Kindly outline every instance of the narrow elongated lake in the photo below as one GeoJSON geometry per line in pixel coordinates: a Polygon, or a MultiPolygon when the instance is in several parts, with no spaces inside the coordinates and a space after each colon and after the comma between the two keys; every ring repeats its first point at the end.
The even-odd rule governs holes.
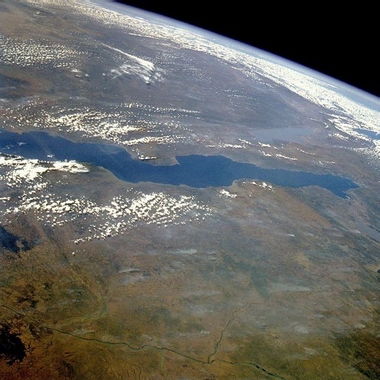
{"type": "Polygon", "coordinates": [[[275,185],[295,188],[307,186],[319,186],[332,192],[337,196],[345,198],[347,190],[358,187],[351,179],[328,174],[317,174],[301,171],[293,171],[281,169],[264,169],[252,164],[237,162],[223,156],[207,156],[199,155],[177,156],[178,165],[168,166],[157,166],[144,162],[135,160],[123,149],[112,145],[89,143],[76,143],[61,137],[52,135],[46,132],[31,132],[21,134],[0,130],[0,153],[17,155],[27,158],[46,160],[74,160],[88,163],[108,169],[118,178],[132,183],[149,182],[176,185],[186,185],[191,187],[202,188],[212,186],[230,186],[235,179],[255,179],[269,182],[275,185]]]}

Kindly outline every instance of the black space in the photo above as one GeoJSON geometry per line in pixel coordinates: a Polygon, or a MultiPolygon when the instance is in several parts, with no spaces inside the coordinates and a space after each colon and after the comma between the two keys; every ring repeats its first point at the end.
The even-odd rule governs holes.
{"type": "Polygon", "coordinates": [[[336,4],[311,3],[267,2],[254,3],[243,1],[222,2],[214,3],[196,0],[189,2],[181,2],[145,0],[118,0],[117,3],[122,3],[164,15],[217,33],[265,50],[311,68],[359,88],[380,98],[380,78],[379,69],[380,65],[378,36],[379,32],[378,14],[374,3],[343,3],[340,7],[336,4]]]}

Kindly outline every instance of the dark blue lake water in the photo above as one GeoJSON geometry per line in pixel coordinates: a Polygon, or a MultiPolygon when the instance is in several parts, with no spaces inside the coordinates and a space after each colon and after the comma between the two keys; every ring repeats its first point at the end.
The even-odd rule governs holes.
{"type": "Polygon", "coordinates": [[[379,140],[380,138],[380,133],[374,131],[362,129],[355,129],[355,131],[361,133],[374,140],[379,140]]]}
{"type": "Polygon", "coordinates": [[[269,182],[275,185],[294,188],[316,185],[326,189],[345,199],[347,190],[358,187],[354,182],[349,179],[329,174],[321,175],[307,172],[278,169],[264,169],[251,164],[237,162],[222,156],[207,156],[199,155],[177,156],[178,165],[170,166],[155,166],[148,163],[134,160],[124,149],[112,145],[89,143],[76,143],[61,137],[51,135],[45,132],[34,132],[19,134],[0,130],[0,152],[31,158],[43,160],[75,160],[88,163],[106,168],[118,178],[132,183],[145,182],[150,182],[174,185],[186,185],[191,187],[202,188],[212,186],[230,186],[235,179],[255,179],[269,182]]]}

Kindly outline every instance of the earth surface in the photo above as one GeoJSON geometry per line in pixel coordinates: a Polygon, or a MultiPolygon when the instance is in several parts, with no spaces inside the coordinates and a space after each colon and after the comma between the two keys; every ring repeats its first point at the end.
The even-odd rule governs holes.
{"type": "Polygon", "coordinates": [[[380,379],[380,99],[333,79],[267,53],[166,18],[109,2],[48,0],[2,0],[0,6],[0,372],[3,379],[380,379]]]}

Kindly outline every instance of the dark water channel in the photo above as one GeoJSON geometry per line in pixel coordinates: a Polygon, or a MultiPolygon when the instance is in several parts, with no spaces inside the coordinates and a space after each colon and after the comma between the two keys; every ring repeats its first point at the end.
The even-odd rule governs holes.
{"type": "Polygon", "coordinates": [[[380,140],[380,133],[374,131],[362,129],[355,129],[356,132],[361,133],[365,135],[371,139],[376,140],[380,140]]]}
{"type": "Polygon", "coordinates": [[[269,182],[275,185],[294,188],[316,185],[326,189],[345,199],[347,190],[358,187],[354,182],[349,179],[329,174],[320,175],[308,172],[279,169],[264,169],[252,164],[236,162],[223,156],[207,156],[199,155],[177,156],[178,165],[170,166],[157,166],[141,161],[134,160],[124,149],[106,144],[84,143],[75,143],[62,137],[54,136],[46,132],[34,132],[19,134],[0,130],[0,153],[18,155],[23,157],[44,160],[75,160],[106,168],[118,178],[132,183],[149,182],[176,185],[186,185],[191,187],[202,188],[212,186],[230,186],[235,179],[255,179],[269,182]]]}

